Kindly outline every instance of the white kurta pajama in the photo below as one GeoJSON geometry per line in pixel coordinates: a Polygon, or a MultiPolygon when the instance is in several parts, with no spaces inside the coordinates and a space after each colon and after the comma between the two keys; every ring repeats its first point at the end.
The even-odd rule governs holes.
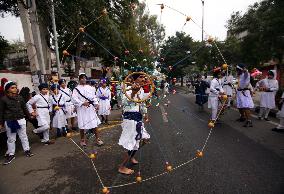
{"type": "Polygon", "coordinates": [[[250,76],[248,71],[246,71],[239,76],[237,92],[237,108],[253,108],[254,106],[254,104],[251,95],[251,91],[249,90],[250,84],[250,76]]]}
{"type": "Polygon", "coordinates": [[[279,87],[278,85],[278,81],[273,79],[264,79],[259,82],[259,84],[263,87],[267,87],[265,88],[269,89],[269,92],[263,91],[261,91],[260,98],[260,107],[262,107],[272,109],[276,107],[275,102],[275,98],[276,92],[277,92],[279,87]]]}
{"type": "Polygon", "coordinates": [[[59,95],[52,95],[50,98],[50,112],[54,113],[53,114],[52,121],[52,126],[53,128],[57,128],[59,129],[63,128],[67,125],[66,116],[66,111],[65,106],[66,108],[66,102],[62,94],[57,94],[59,95]],[[58,106],[61,108],[58,110],[54,110],[55,105],[56,106],[58,106]]]}
{"type": "Polygon", "coordinates": [[[76,117],[75,107],[74,104],[73,104],[71,99],[72,95],[72,91],[68,88],[67,87],[65,88],[60,88],[59,93],[62,94],[65,99],[66,103],[65,102],[66,117],[67,119],[71,118],[76,117]]]}
{"type": "Polygon", "coordinates": [[[101,122],[100,121],[97,115],[96,110],[94,106],[98,105],[98,102],[95,91],[92,86],[86,85],[78,85],[73,91],[72,97],[72,101],[74,104],[76,108],[77,112],[78,125],[79,129],[82,129],[87,130],[96,128],[101,122]],[[85,103],[86,101],[90,101],[93,103],[88,106],[88,107],[83,105],[84,101],[85,103]],[[78,89],[82,95],[81,96],[77,90],[78,89]]]}
{"type": "Polygon", "coordinates": [[[219,93],[223,93],[224,91],[222,87],[221,80],[217,78],[215,78],[211,81],[210,86],[210,91],[208,99],[208,108],[211,108],[212,110],[211,118],[212,120],[216,120],[217,116],[218,109],[219,103],[219,93]]]}
{"type": "MultiPolygon", "coordinates": [[[[118,144],[130,151],[139,149],[139,146],[140,140],[136,140],[137,133],[136,128],[137,121],[127,119],[123,119],[122,128],[122,132],[118,144]]],[[[147,109],[144,103],[140,104],[131,101],[127,99],[127,98],[124,94],[122,97],[122,104],[124,112],[134,112],[139,113],[140,111],[142,115],[147,113],[147,109]]],[[[142,131],[141,129],[142,138],[140,139],[149,139],[150,137],[144,126],[143,121],[142,124],[142,131]]],[[[142,87],[141,89],[136,95],[133,99],[138,99],[137,97],[138,95],[141,100],[144,96],[144,93],[142,87]]],[[[131,90],[130,90],[126,92],[130,97],[131,95],[131,90]]]]}
{"type": "Polygon", "coordinates": [[[260,110],[259,115],[260,119],[264,114],[264,116],[267,120],[270,110],[276,107],[275,102],[275,98],[277,90],[278,92],[279,87],[278,82],[275,78],[276,78],[276,72],[274,72],[275,74],[274,79],[269,79],[267,78],[259,81],[256,86],[258,88],[263,87],[269,90],[270,91],[260,91],[260,110]]]}
{"type": "Polygon", "coordinates": [[[96,93],[97,95],[97,96],[99,103],[98,115],[110,115],[111,105],[110,106],[111,96],[111,92],[109,88],[108,87],[104,88],[103,87],[99,87],[96,93]]]}
{"type": "Polygon", "coordinates": [[[233,81],[233,76],[231,75],[227,75],[229,76],[224,76],[222,79],[222,85],[224,92],[228,97],[228,100],[227,105],[229,106],[231,105],[231,101],[233,93],[233,85],[232,87],[233,81]]]}
{"type": "Polygon", "coordinates": [[[36,118],[37,118],[39,128],[32,130],[36,133],[43,133],[43,139],[40,141],[44,142],[48,142],[49,140],[50,119],[49,110],[49,95],[46,95],[38,94],[33,97],[27,102],[27,107],[30,113],[34,112],[34,110],[32,106],[34,103],[36,106],[36,110],[37,114],[36,118]]]}

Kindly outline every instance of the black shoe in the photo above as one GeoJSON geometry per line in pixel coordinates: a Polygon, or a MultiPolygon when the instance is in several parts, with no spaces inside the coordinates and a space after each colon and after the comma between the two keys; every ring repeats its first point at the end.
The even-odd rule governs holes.
{"type": "Polygon", "coordinates": [[[242,122],[243,122],[247,119],[240,117],[242,118],[240,118],[235,121],[242,122]]]}
{"type": "Polygon", "coordinates": [[[67,133],[67,131],[65,127],[63,128],[62,129],[62,134],[61,132],[62,136],[66,137],[67,133]]]}
{"type": "Polygon", "coordinates": [[[283,133],[284,131],[284,129],[273,128],[272,131],[280,133],[283,133]]]}
{"type": "Polygon", "coordinates": [[[247,121],[249,122],[248,126],[251,127],[253,127],[253,125],[251,120],[247,121]]]}
{"type": "Polygon", "coordinates": [[[34,156],[33,152],[32,154],[30,150],[29,150],[25,151],[25,153],[26,157],[30,157],[34,156]]]}
{"type": "Polygon", "coordinates": [[[61,137],[62,136],[61,131],[58,127],[57,129],[57,137],[61,137]]]}
{"type": "Polygon", "coordinates": [[[270,119],[266,118],[263,119],[266,121],[270,121],[270,119]]]}
{"type": "Polygon", "coordinates": [[[249,120],[245,123],[246,124],[242,126],[244,127],[253,127],[252,122],[253,121],[249,120]]]}
{"type": "Polygon", "coordinates": [[[3,164],[3,165],[7,165],[11,163],[15,158],[15,156],[13,155],[7,155],[3,164]]]}
{"type": "Polygon", "coordinates": [[[72,127],[72,130],[78,132],[80,130],[76,127],[72,127]]]}
{"type": "Polygon", "coordinates": [[[258,117],[258,120],[262,120],[262,117],[258,117]]]}
{"type": "Polygon", "coordinates": [[[50,145],[55,143],[52,141],[48,141],[43,143],[45,144],[43,145],[50,145]]]}

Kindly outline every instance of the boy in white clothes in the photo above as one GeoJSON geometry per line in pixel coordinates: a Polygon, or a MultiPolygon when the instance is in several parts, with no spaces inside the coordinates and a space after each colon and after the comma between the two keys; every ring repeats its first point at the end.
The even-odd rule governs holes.
{"type": "Polygon", "coordinates": [[[233,93],[233,76],[232,76],[230,71],[228,71],[228,74],[225,74],[222,79],[222,85],[224,92],[228,97],[227,107],[230,107],[231,105],[231,101],[233,93]]]}
{"type": "Polygon", "coordinates": [[[50,101],[49,99],[50,105],[50,110],[52,117],[52,127],[55,129],[57,129],[57,137],[64,136],[66,136],[67,132],[66,127],[67,123],[66,118],[66,103],[65,99],[62,94],[59,93],[59,85],[55,84],[53,84],[50,88],[51,92],[52,90],[52,94],[50,97],[50,101]]]}
{"type": "Polygon", "coordinates": [[[219,105],[219,97],[224,94],[224,90],[223,90],[221,81],[219,78],[221,73],[221,69],[219,68],[214,68],[213,73],[213,78],[210,84],[210,91],[208,99],[208,108],[210,108],[212,109],[211,116],[211,121],[215,121],[217,118],[218,109],[219,105]]]}
{"type": "Polygon", "coordinates": [[[50,122],[49,107],[49,103],[48,84],[44,83],[43,83],[38,86],[40,93],[31,98],[27,103],[27,106],[29,111],[32,116],[37,118],[38,124],[39,127],[33,130],[34,133],[43,133],[43,139],[40,141],[46,145],[54,144],[53,143],[55,142],[51,142],[49,138],[50,122]],[[36,111],[35,112],[32,106],[33,106],[34,103],[36,107],[36,111]]]}
{"type": "MultiPolygon", "coordinates": [[[[75,107],[71,100],[72,95],[72,91],[68,88],[66,84],[66,80],[64,79],[60,79],[58,83],[60,87],[59,89],[59,93],[62,94],[65,99],[66,103],[65,106],[66,114],[66,118],[68,121],[67,126],[69,122],[69,126],[70,125],[72,130],[76,130],[75,123],[75,117],[77,116],[75,111],[75,107]]],[[[68,129],[67,130],[68,132],[68,129]]]]}
{"type": "Polygon", "coordinates": [[[268,74],[267,78],[261,80],[256,84],[256,88],[259,89],[260,93],[260,109],[258,117],[259,121],[260,120],[264,117],[264,120],[269,121],[268,117],[270,110],[276,107],[275,102],[275,98],[276,92],[277,92],[279,87],[278,82],[276,79],[276,71],[274,70],[270,70],[269,72],[268,70],[268,74]]]}
{"type": "Polygon", "coordinates": [[[102,119],[102,123],[105,122],[106,124],[110,124],[108,122],[108,115],[110,115],[111,105],[110,103],[111,99],[111,92],[109,88],[110,87],[107,87],[106,79],[102,79],[101,82],[102,85],[98,89],[96,93],[97,97],[99,101],[99,104],[98,115],[100,115],[102,119]]]}
{"type": "MultiPolygon", "coordinates": [[[[118,171],[123,174],[129,175],[134,173],[134,170],[127,167],[128,160],[133,164],[137,164],[139,163],[134,157],[136,153],[141,146],[141,144],[148,142],[150,136],[147,132],[144,126],[143,119],[147,120],[148,118],[147,113],[147,109],[145,103],[140,103],[140,104],[130,101],[124,94],[122,98],[123,111],[124,111],[123,115],[122,132],[118,144],[127,150],[124,157],[122,162],[119,167],[118,171]]],[[[129,86],[126,92],[132,99],[139,100],[143,99],[144,95],[143,88],[140,86],[144,85],[144,79],[145,81],[144,75],[136,74],[133,77],[134,83],[130,88],[129,86]]]]}
{"type": "Polygon", "coordinates": [[[80,145],[82,146],[86,146],[86,139],[85,134],[88,130],[92,129],[95,134],[96,138],[96,144],[100,146],[101,145],[103,145],[103,141],[99,139],[99,131],[97,130],[97,126],[101,123],[97,115],[96,110],[98,107],[98,101],[94,90],[92,86],[86,85],[87,76],[84,73],[79,75],[79,84],[73,91],[72,97],[72,101],[74,104],[77,110],[78,126],[80,130],[81,140],[80,145]]]}

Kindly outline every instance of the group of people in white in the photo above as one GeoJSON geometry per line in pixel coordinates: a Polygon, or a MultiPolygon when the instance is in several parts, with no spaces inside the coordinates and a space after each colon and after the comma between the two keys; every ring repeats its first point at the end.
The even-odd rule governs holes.
{"type": "MultiPolygon", "coordinates": [[[[27,157],[33,156],[26,131],[26,120],[36,119],[37,123],[33,132],[39,135],[43,144],[48,145],[55,143],[50,140],[50,127],[54,128],[58,137],[67,135],[71,129],[77,129],[74,122],[76,117],[80,134],[80,144],[83,148],[87,145],[86,134],[90,132],[94,134],[95,138],[95,142],[99,147],[105,143],[100,139],[98,127],[101,123],[109,124],[109,117],[111,110],[111,91],[107,84],[107,79],[101,79],[100,83],[100,87],[96,88],[87,84],[87,75],[83,73],[79,75],[79,83],[72,91],[68,88],[64,79],[59,80],[58,83],[54,83],[50,86],[45,83],[39,84],[39,93],[25,101],[21,97],[18,93],[17,84],[12,81],[6,82],[4,86],[5,94],[0,101],[0,128],[5,128],[7,132],[7,143],[8,149],[6,153],[4,164],[10,164],[15,158],[15,148],[16,134],[19,135],[23,148],[27,157]]],[[[123,119],[122,125],[122,132],[118,144],[127,150],[122,162],[118,169],[121,174],[131,174],[135,172],[126,165],[129,161],[133,164],[139,163],[134,157],[138,149],[149,141],[150,136],[145,129],[143,120],[148,120],[147,108],[145,103],[135,103],[149,95],[150,88],[144,87],[150,81],[146,79],[144,74],[132,74],[132,85],[124,85],[125,94],[122,95],[123,119]]],[[[197,86],[204,88],[209,87],[208,106],[211,110],[211,121],[215,122],[218,118],[217,114],[220,106],[224,102],[219,97],[226,95],[226,106],[230,107],[233,94],[236,90],[236,104],[240,114],[239,121],[245,121],[244,127],[252,127],[251,110],[254,106],[252,95],[253,88],[250,83],[250,74],[243,63],[237,66],[238,84],[235,88],[233,81],[233,77],[228,72],[222,76],[222,72],[220,68],[215,68],[213,72],[213,79],[210,83],[210,86],[204,82],[198,82],[197,86]]],[[[259,119],[269,120],[268,117],[269,111],[275,107],[275,95],[278,88],[278,83],[276,79],[276,72],[271,69],[268,73],[267,78],[261,80],[257,83],[255,88],[260,92],[260,106],[259,119]]],[[[280,119],[280,123],[273,131],[284,130],[284,104],[278,114],[280,119]]],[[[203,105],[206,101],[202,98],[197,98],[198,104],[203,105]]],[[[284,97],[283,93],[282,102],[284,97]]]]}
{"type": "MultiPolygon", "coordinates": [[[[54,83],[49,86],[45,82],[39,85],[39,93],[31,97],[25,101],[18,92],[17,84],[12,81],[8,81],[4,86],[5,94],[0,101],[0,127],[6,129],[7,133],[7,141],[8,149],[5,156],[4,165],[10,164],[15,158],[15,149],[16,135],[19,135],[24,150],[27,157],[34,156],[30,149],[29,141],[26,130],[26,121],[36,120],[35,128],[33,132],[41,137],[41,142],[45,145],[49,145],[54,143],[49,136],[51,127],[57,130],[56,134],[58,137],[67,135],[70,130],[75,128],[75,124],[74,119],[77,118],[78,126],[80,133],[80,146],[87,147],[86,134],[92,132],[95,137],[95,143],[99,146],[104,144],[99,135],[98,125],[102,123],[109,124],[109,117],[111,110],[111,91],[107,84],[107,79],[101,79],[100,83],[100,87],[96,88],[87,84],[87,75],[83,73],[79,75],[79,83],[72,91],[68,88],[64,79],[60,79],[58,83],[54,83]],[[101,121],[98,117],[101,116],[101,121]]],[[[148,82],[143,74],[136,74],[132,76],[132,85],[125,85],[127,95],[122,95],[123,114],[122,131],[118,144],[126,149],[126,153],[118,169],[121,174],[132,174],[134,171],[125,165],[129,162],[133,164],[138,164],[138,161],[134,158],[135,154],[140,147],[148,142],[150,136],[147,132],[144,126],[143,119],[148,119],[146,104],[133,102],[136,100],[144,99],[148,91],[144,92],[143,88],[148,82]]]]}
{"type": "Polygon", "coordinates": [[[86,84],[87,77],[86,74],[80,74],[79,79],[79,85],[72,91],[68,88],[64,79],[59,80],[58,83],[53,83],[50,87],[45,83],[39,84],[39,93],[32,97],[26,102],[25,102],[18,93],[17,83],[10,81],[6,82],[4,86],[5,94],[0,101],[0,127],[6,129],[7,135],[7,143],[8,149],[5,156],[4,164],[8,164],[15,159],[15,148],[16,134],[18,134],[21,140],[26,155],[30,157],[33,155],[30,150],[28,138],[26,131],[26,120],[35,119],[37,120],[37,126],[32,132],[39,135],[43,144],[48,145],[52,144],[55,142],[50,140],[50,129],[51,127],[57,130],[56,132],[57,137],[66,136],[71,129],[75,130],[75,117],[77,119],[81,137],[80,146],[86,146],[86,140],[85,133],[92,131],[95,135],[96,138],[95,143],[100,146],[103,145],[103,141],[99,137],[99,133],[97,129],[98,125],[102,122],[108,124],[108,116],[110,113],[111,105],[110,107],[111,94],[110,90],[107,86],[106,80],[103,78],[97,91],[96,88],[86,84]],[[102,121],[99,119],[98,115],[102,116],[102,121]]]}
{"type": "MultiPolygon", "coordinates": [[[[276,71],[272,70],[268,71],[267,77],[258,81],[255,87],[253,88],[250,82],[250,74],[244,64],[240,64],[236,67],[238,79],[238,85],[234,87],[233,80],[233,76],[227,72],[223,75],[222,74],[221,68],[215,68],[213,71],[213,79],[210,83],[210,89],[208,101],[208,108],[211,108],[211,121],[216,121],[218,111],[222,103],[223,103],[220,97],[227,95],[226,107],[230,107],[232,98],[234,91],[236,95],[236,105],[240,113],[240,117],[237,121],[243,122],[245,121],[244,127],[253,127],[251,116],[251,109],[254,108],[254,103],[252,97],[254,92],[256,91],[260,92],[260,108],[258,118],[260,120],[265,119],[263,120],[269,121],[268,117],[270,110],[276,108],[275,97],[278,90],[279,86],[278,82],[276,78],[276,71]]],[[[280,124],[275,128],[271,130],[275,131],[280,131],[284,129],[284,109],[282,105],[277,115],[280,120],[280,124]]],[[[283,93],[282,98],[280,103],[283,102],[284,95],[283,93]]]]}

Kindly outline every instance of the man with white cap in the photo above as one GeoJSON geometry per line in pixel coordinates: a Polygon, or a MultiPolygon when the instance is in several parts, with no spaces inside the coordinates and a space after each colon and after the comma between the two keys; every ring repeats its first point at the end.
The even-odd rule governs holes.
{"type": "Polygon", "coordinates": [[[103,145],[103,141],[99,139],[99,131],[97,130],[97,126],[101,123],[97,115],[96,110],[97,108],[98,110],[98,100],[96,96],[95,91],[92,87],[93,86],[86,85],[86,82],[87,78],[86,74],[83,73],[79,75],[79,84],[73,91],[72,98],[71,98],[77,110],[77,112],[78,126],[80,130],[81,140],[80,145],[82,146],[86,146],[86,141],[85,134],[88,130],[92,129],[95,134],[96,138],[96,142],[98,146],[103,145]]]}
{"type": "Polygon", "coordinates": [[[279,87],[278,82],[276,79],[276,71],[274,70],[269,70],[268,73],[267,78],[261,80],[257,83],[256,88],[259,89],[260,93],[260,109],[259,113],[258,118],[260,121],[264,116],[264,120],[269,121],[268,117],[270,110],[276,107],[275,102],[275,98],[277,90],[278,92],[279,87]]]}
{"type": "Polygon", "coordinates": [[[25,117],[29,117],[29,113],[27,109],[24,101],[22,97],[18,93],[17,84],[11,81],[7,81],[4,86],[5,96],[2,97],[0,101],[0,128],[3,128],[5,125],[8,140],[7,141],[7,145],[8,149],[6,153],[6,158],[3,164],[6,165],[12,162],[15,158],[15,152],[16,146],[15,147],[16,138],[17,133],[22,144],[26,156],[29,157],[34,156],[30,151],[29,143],[26,131],[26,122],[25,117]]]}

